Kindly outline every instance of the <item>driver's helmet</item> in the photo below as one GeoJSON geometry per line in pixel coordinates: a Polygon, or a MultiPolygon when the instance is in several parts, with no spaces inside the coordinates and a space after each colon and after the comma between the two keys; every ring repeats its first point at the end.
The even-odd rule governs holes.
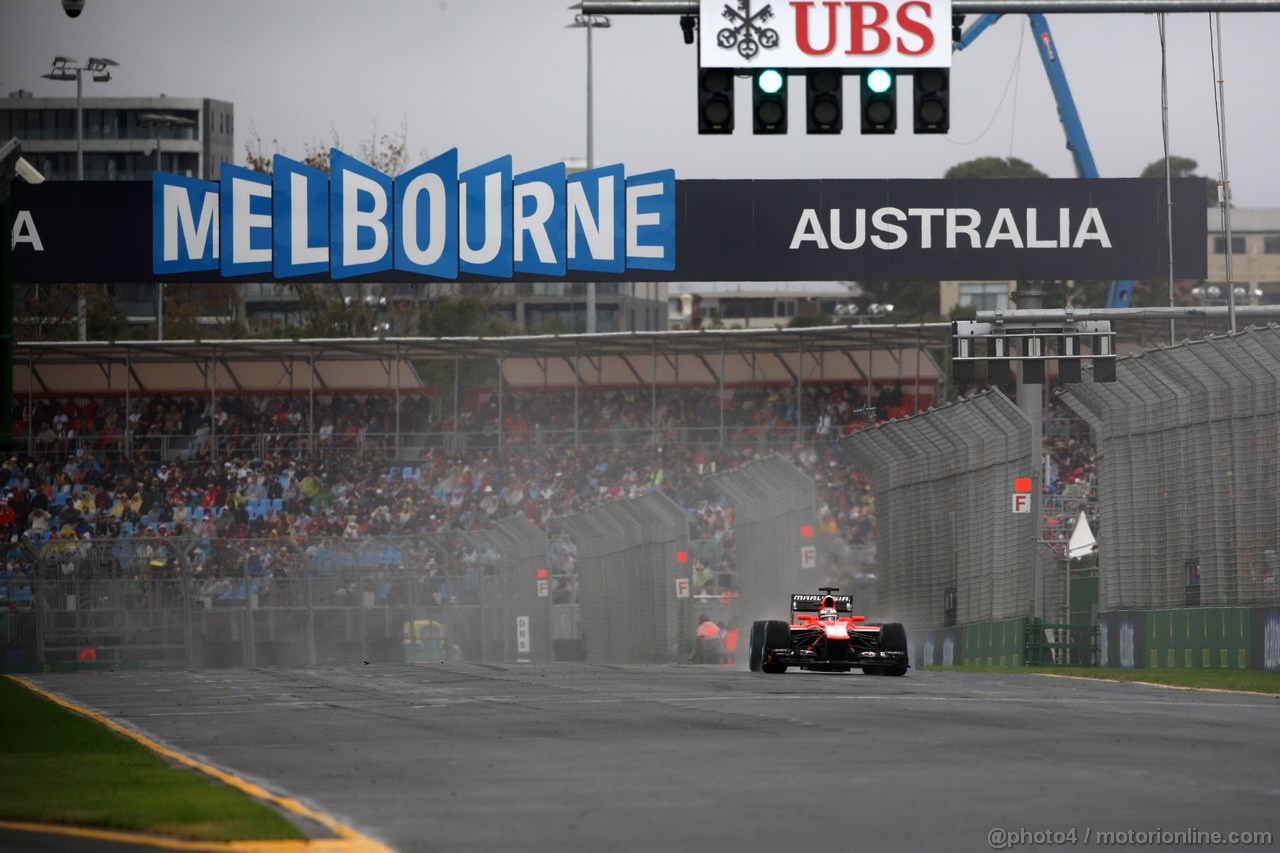
{"type": "Polygon", "coordinates": [[[825,607],[819,610],[819,621],[837,621],[839,617],[837,609],[833,607],[825,607]]]}

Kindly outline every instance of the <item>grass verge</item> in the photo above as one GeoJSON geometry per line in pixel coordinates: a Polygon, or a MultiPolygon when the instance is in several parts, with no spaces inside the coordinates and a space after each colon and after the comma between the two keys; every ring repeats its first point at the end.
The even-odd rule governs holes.
{"type": "Polygon", "coordinates": [[[48,700],[8,677],[0,679],[0,819],[131,831],[205,841],[304,838],[298,829],[274,810],[239,791],[170,762],[146,748],[48,700]]]}
{"type": "Polygon", "coordinates": [[[1178,687],[1230,690],[1280,695],[1280,672],[1253,670],[1175,669],[1130,669],[1073,667],[985,666],[966,665],[953,667],[927,666],[925,670],[960,672],[988,672],[1014,674],[1055,675],[1123,681],[1152,683],[1178,687]]]}

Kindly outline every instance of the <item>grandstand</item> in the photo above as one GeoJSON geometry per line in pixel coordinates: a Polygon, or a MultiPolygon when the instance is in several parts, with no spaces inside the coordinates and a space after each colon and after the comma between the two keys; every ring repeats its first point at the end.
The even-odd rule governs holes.
{"type": "Polygon", "coordinates": [[[821,484],[814,507],[822,521],[822,569],[832,576],[869,573],[874,556],[874,517],[865,479],[839,461],[833,442],[841,432],[927,408],[946,385],[936,360],[946,328],[935,326],[496,339],[19,344],[15,355],[14,454],[0,473],[15,514],[4,530],[10,540],[1,592],[6,600],[45,614],[5,624],[27,663],[67,657],[89,643],[106,657],[212,663],[369,658],[371,644],[399,656],[403,617],[428,615],[450,626],[456,653],[480,658],[520,654],[502,634],[486,638],[479,613],[491,581],[475,538],[519,520],[541,537],[556,616],[553,631],[568,655],[580,641],[577,563],[559,520],[620,500],[661,492],[687,513],[697,567],[713,579],[700,593],[717,596],[737,583],[733,508],[710,478],[781,451],[821,484]],[[317,620],[330,625],[322,634],[340,639],[317,645],[317,620]],[[381,625],[360,620],[380,613],[381,625]]]}

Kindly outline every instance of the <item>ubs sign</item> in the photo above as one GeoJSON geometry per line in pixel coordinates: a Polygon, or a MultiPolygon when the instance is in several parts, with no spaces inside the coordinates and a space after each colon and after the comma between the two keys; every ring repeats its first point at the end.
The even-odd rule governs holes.
{"type": "Polygon", "coordinates": [[[951,0],[700,0],[700,65],[704,67],[805,69],[810,68],[942,68],[951,66],[951,0]]]}

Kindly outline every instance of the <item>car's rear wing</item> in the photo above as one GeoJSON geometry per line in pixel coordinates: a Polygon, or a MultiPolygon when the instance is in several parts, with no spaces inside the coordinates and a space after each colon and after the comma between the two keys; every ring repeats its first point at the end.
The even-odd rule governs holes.
{"type": "MultiPolygon", "coordinates": [[[[821,609],[821,604],[826,595],[818,594],[793,594],[791,609],[793,613],[801,613],[805,612],[816,613],[821,609]]],[[[837,612],[843,614],[852,614],[853,610],[852,595],[829,595],[834,601],[837,612]]]]}

